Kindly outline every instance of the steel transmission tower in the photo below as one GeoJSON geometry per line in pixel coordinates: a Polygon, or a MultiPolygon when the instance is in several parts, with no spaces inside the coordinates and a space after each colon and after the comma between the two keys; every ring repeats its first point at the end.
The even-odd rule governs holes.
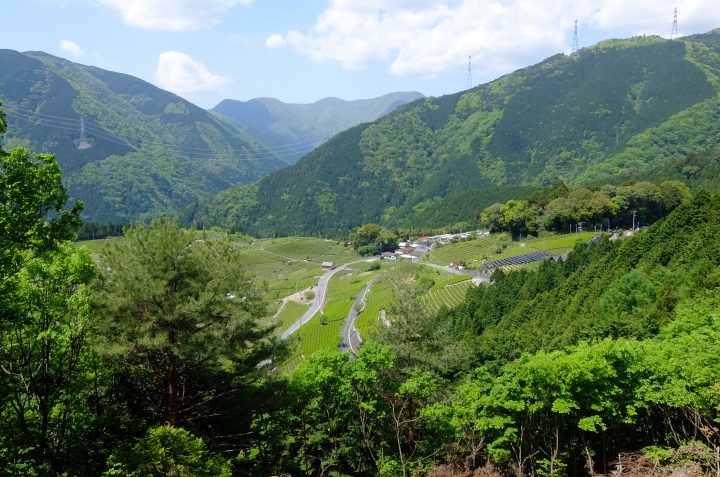
{"type": "Polygon", "coordinates": [[[577,24],[577,20],[575,20],[574,25],[574,30],[572,46],[571,51],[572,54],[576,54],[579,50],[578,39],[577,24]]]}
{"type": "Polygon", "coordinates": [[[677,15],[677,7],[675,7],[674,12],[674,18],[671,31],[670,38],[673,39],[677,38],[678,34],[677,15]]]}
{"type": "Polygon", "coordinates": [[[92,147],[92,143],[86,136],[85,128],[84,123],[84,119],[85,118],[81,117],[80,122],[80,136],[75,142],[76,148],[80,150],[88,149],[92,147]]]}
{"type": "Polygon", "coordinates": [[[468,56],[468,69],[467,80],[466,89],[471,89],[473,86],[472,76],[471,63],[471,56],[468,56]]]}

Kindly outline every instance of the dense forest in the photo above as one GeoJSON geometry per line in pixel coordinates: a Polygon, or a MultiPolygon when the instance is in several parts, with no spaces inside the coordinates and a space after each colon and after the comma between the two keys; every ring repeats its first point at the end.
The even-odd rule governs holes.
{"type": "MultiPolygon", "coordinates": [[[[543,187],[561,180],[572,187],[634,181],[649,177],[669,164],[718,147],[718,92],[720,61],[720,32],[716,31],[672,40],[650,37],[605,41],[571,55],[558,55],[490,82],[460,93],[416,101],[375,122],[350,129],[338,135],[300,160],[296,165],[259,180],[256,190],[245,189],[246,205],[242,211],[241,227],[263,236],[316,233],[334,235],[372,221],[386,226],[416,225],[413,215],[432,216],[423,211],[444,209],[433,226],[446,226],[474,220],[462,207],[448,212],[463,197],[497,196],[493,202],[505,202],[513,196],[498,189],[510,186],[543,187]]],[[[223,209],[229,194],[211,203],[223,209]]]]}
{"type": "Polygon", "coordinates": [[[268,173],[286,165],[279,157],[230,121],[135,77],[78,64],[41,52],[22,53],[10,50],[0,50],[0,86],[5,111],[11,119],[5,140],[8,147],[25,147],[31,150],[54,152],[63,171],[63,181],[72,199],[84,201],[83,219],[99,223],[129,223],[171,213],[235,185],[249,183],[268,173]],[[81,128],[85,142],[81,145],[81,128]]]}
{"type": "MultiPolygon", "coordinates": [[[[495,272],[492,284],[470,288],[462,305],[430,314],[418,301],[412,283],[399,283],[390,326],[380,326],[354,358],[338,353],[316,353],[287,375],[274,374],[257,363],[286,352],[264,317],[264,302],[224,233],[192,232],[165,218],[130,228],[97,258],[70,243],[80,223],[80,202],[67,209],[68,199],[55,158],[19,148],[0,154],[0,469],[7,475],[149,476],[312,475],[404,476],[415,475],[593,475],[623,468],[653,469],[654,475],[716,475],[720,470],[720,302],[720,196],[701,191],[692,195],[680,185],[657,186],[660,203],[671,198],[673,211],[633,237],[615,241],[604,239],[577,246],[565,260],[543,262],[535,271],[495,272]]],[[[689,173],[701,179],[703,172],[690,170],[709,156],[693,156],[666,169],[668,181],[689,173]]],[[[578,198],[560,184],[527,197],[547,203],[578,198]]],[[[5,130],[4,117],[0,113],[0,134],[5,130]]]]}

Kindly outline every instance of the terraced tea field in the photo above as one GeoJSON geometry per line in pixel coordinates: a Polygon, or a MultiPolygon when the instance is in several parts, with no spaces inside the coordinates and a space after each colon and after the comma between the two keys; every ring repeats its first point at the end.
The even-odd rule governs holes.
{"type": "Polygon", "coordinates": [[[445,287],[438,290],[430,291],[421,297],[421,299],[426,305],[428,312],[435,313],[443,306],[450,308],[458,305],[464,300],[467,289],[471,286],[474,286],[471,281],[463,281],[463,282],[445,287]]]}
{"type": "Polygon", "coordinates": [[[280,324],[278,332],[281,332],[288,328],[291,324],[298,320],[309,308],[310,304],[305,304],[289,300],[282,307],[277,317],[280,324]]]}
{"type": "Polygon", "coordinates": [[[395,298],[395,285],[390,279],[385,279],[372,284],[366,296],[366,304],[364,308],[357,318],[355,325],[359,332],[362,339],[367,340],[374,328],[378,326],[380,314],[383,309],[389,312],[389,310],[395,298]]]}
{"type": "Polygon", "coordinates": [[[584,242],[595,236],[595,232],[583,232],[563,235],[548,235],[541,237],[532,237],[525,239],[521,242],[511,242],[499,240],[496,235],[489,236],[467,241],[438,246],[426,256],[424,260],[443,265],[456,261],[465,262],[469,267],[480,268],[484,262],[494,261],[539,251],[545,251],[557,255],[562,255],[572,250],[577,242],[584,242]]]}

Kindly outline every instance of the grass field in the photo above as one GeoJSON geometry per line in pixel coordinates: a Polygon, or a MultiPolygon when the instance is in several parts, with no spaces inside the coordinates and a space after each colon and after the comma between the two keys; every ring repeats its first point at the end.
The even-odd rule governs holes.
{"type": "Polygon", "coordinates": [[[104,239],[86,240],[75,242],[77,246],[85,247],[95,253],[100,253],[104,247],[113,242],[117,242],[124,241],[126,237],[111,237],[104,239]]]}

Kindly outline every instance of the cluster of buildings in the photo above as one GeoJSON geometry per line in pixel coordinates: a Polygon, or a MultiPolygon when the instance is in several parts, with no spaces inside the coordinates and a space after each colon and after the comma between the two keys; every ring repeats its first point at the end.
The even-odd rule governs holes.
{"type": "Polygon", "coordinates": [[[455,241],[462,240],[466,240],[474,236],[479,237],[489,235],[488,231],[475,231],[473,232],[462,232],[454,234],[445,234],[419,237],[411,242],[400,242],[398,245],[399,248],[393,252],[386,252],[382,253],[382,259],[394,260],[401,259],[415,261],[419,260],[421,256],[429,252],[435,244],[439,244],[443,245],[455,241]]]}

